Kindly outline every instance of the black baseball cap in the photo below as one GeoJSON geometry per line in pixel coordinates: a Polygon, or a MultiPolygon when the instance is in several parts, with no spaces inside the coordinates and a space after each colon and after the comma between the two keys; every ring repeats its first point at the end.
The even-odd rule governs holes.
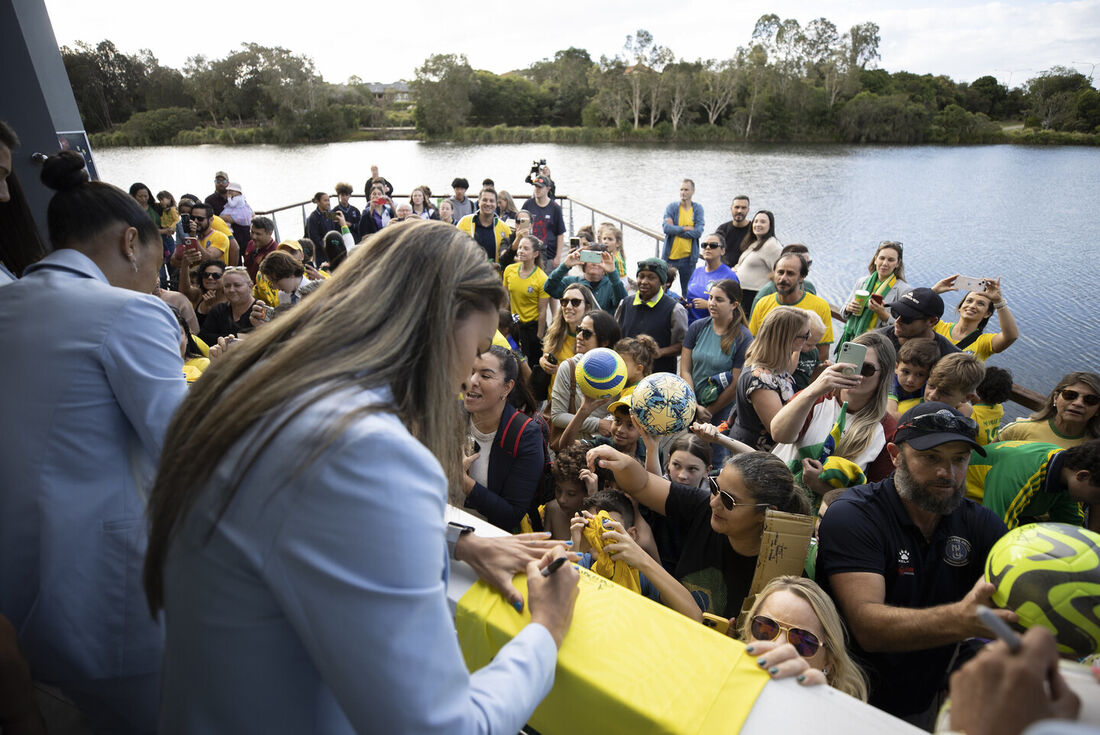
{"type": "Polygon", "coordinates": [[[944,304],[942,298],[930,288],[920,287],[909,290],[902,294],[891,306],[891,310],[895,315],[910,319],[923,319],[931,317],[942,318],[944,311],[944,304]]]}
{"type": "Polygon", "coordinates": [[[985,457],[986,451],[976,440],[978,427],[975,421],[946,404],[938,402],[923,402],[906,411],[899,419],[898,427],[893,440],[894,445],[905,443],[917,450],[926,450],[949,442],[960,441],[967,443],[981,455],[985,457]]]}

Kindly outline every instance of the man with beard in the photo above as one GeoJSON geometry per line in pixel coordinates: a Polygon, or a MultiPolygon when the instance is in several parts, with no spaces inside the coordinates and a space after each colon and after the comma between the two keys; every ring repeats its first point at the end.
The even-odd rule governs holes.
{"type": "Polygon", "coordinates": [[[736,265],[741,253],[740,246],[744,238],[749,232],[751,224],[747,219],[750,204],[748,196],[739,194],[734,197],[731,206],[731,220],[721,224],[717,227],[716,232],[721,235],[726,244],[726,251],[723,257],[723,262],[731,268],[736,265]]]}
{"type": "MultiPolygon", "coordinates": [[[[892,443],[886,445],[895,467],[894,474],[880,482],[853,488],[832,504],[820,527],[817,578],[837,603],[853,635],[853,652],[865,663],[872,687],[869,703],[928,730],[939,704],[937,695],[945,689],[952,664],[961,665],[973,652],[969,637],[993,638],[991,632],[977,619],[977,605],[991,606],[992,585],[983,580],[983,566],[990,548],[1007,529],[995,513],[965,497],[967,471],[972,449],[984,456],[984,449],[975,441],[977,425],[947,404],[927,401],[902,415],[892,443]]],[[[997,609],[996,614],[1009,623],[1017,620],[1013,612],[997,609]]]]}
{"type": "Polygon", "coordinates": [[[809,271],[809,259],[800,253],[790,252],[777,259],[773,272],[773,279],[776,291],[759,299],[751,312],[748,328],[755,337],[767,314],[776,307],[782,305],[790,306],[817,313],[825,327],[825,332],[817,346],[820,361],[828,360],[829,346],[833,341],[832,319],[830,306],[824,299],[806,291],[803,287],[803,283],[809,271]]]}

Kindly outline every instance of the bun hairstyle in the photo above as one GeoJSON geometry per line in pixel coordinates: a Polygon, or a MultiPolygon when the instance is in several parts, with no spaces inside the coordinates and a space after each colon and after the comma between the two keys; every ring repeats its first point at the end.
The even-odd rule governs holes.
{"type": "Polygon", "coordinates": [[[160,245],[159,231],[148,215],[128,193],[108,183],[90,180],[83,156],[75,151],[61,151],[45,160],[40,177],[42,183],[56,192],[49,202],[47,213],[49,237],[54,249],[71,247],[78,243],[91,241],[110,227],[119,224],[136,228],[143,243],[160,245]]]}

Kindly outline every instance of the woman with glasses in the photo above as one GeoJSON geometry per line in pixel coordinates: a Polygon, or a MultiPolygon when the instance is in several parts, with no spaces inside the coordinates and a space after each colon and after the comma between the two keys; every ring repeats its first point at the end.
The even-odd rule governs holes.
{"type": "Polygon", "coordinates": [[[1084,443],[1100,436],[1100,375],[1092,372],[1072,372],[1062,378],[1047,398],[1044,407],[1026,419],[1019,419],[1001,429],[996,441],[1036,441],[1049,443],[1068,448],[1084,443]]]}
{"type": "MultiPolygon", "coordinates": [[[[621,332],[619,324],[610,314],[596,307],[585,314],[578,326],[575,339],[575,356],[568,358],[559,365],[551,394],[550,405],[552,436],[556,438],[571,422],[576,412],[586,400],[575,377],[576,362],[587,352],[598,347],[611,348],[620,340],[621,332]]],[[[580,431],[580,439],[590,439],[597,435],[610,436],[612,422],[604,406],[599,406],[585,419],[580,431]]],[[[559,447],[552,441],[551,448],[558,452],[559,447]]],[[[568,289],[562,299],[563,305],[569,293],[568,289]]]]}
{"type": "Polygon", "coordinates": [[[894,241],[883,241],[876,250],[867,268],[869,275],[857,279],[846,301],[844,311],[848,316],[844,330],[836,345],[837,350],[846,342],[865,332],[890,323],[892,318],[889,306],[902,294],[909,290],[909,286],[905,281],[902,244],[894,241]],[[857,299],[857,294],[864,290],[866,294],[857,299]]]}
{"type": "Polygon", "coordinates": [[[542,356],[539,360],[539,366],[549,380],[541,385],[548,386],[541,390],[539,380],[532,380],[535,399],[541,400],[551,393],[560,364],[575,354],[575,345],[576,331],[581,321],[589,311],[600,309],[591,291],[587,286],[580,284],[572,284],[565,289],[559,302],[560,306],[554,316],[542,341],[542,356]]]}
{"type": "Polygon", "coordinates": [[[810,319],[806,311],[791,306],[779,306],[770,311],[765,318],[758,333],[745,353],[745,366],[738,377],[735,401],[736,405],[735,423],[729,429],[729,437],[758,450],[771,451],[777,443],[770,431],[772,419],[794,394],[794,385],[791,373],[797,364],[798,355],[810,335],[810,319]]]}
{"type": "Polygon", "coordinates": [[[245,266],[233,266],[225,269],[221,282],[226,301],[215,305],[204,315],[199,312],[200,331],[199,338],[208,345],[216,344],[219,337],[229,337],[250,331],[266,321],[268,305],[252,296],[252,283],[245,266]]]}
{"type": "Polygon", "coordinates": [[[752,452],[736,455],[728,460],[717,477],[709,477],[707,489],[678,483],[648,472],[633,458],[608,445],[590,449],[587,455],[590,470],[602,468],[613,470],[619,489],[647,508],[666,517],[679,534],[682,544],[672,575],[690,591],[702,611],[728,618],[737,617],[750,588],[760,548],[766,510],[770,508],[791,513],[809,514],[809,503],[782,461],[767,452],[752,452]]]}
{"type": "Polygon", "coordinates": [[[771,580],[758,594],[738,633],[741,640],[748,644],[746,652],[757,658],[758,664],[775,679],[794,678],[802,685],[826,684],[864,702],[868,696],[868,684],[866,676],[847,651],[847,634],[834,602],[816,583],[808,579],[791,576],[782,576],[771,580]]]}
{"type": "Polygon", "coordinates": [[[846,486],[884,480],[894,469],[885,445],[896,429],[896,420],[887,413],[887,402],[897,355],[889,338],[877,333],[864,333],[851,341],[867,348],[863,364],[855,375],[845,375],[843,364],[832,364],[774,415],[770,424],[771,435],[780,444],[772,451],[786,462],[797,479],[819,499],[834,486],[820,477],[828,462],[830,466],[830,477],[846,486]],[[843,476],[832,470],[838,463],[830,458],[846,459],[862,471],[862,476],[851,468],[843,476]]]}
{"type": "Polygon", "coordinates": [[[721,280],[729,279],[737,282],[738,278],[734,270],[724,263],[725,243],[721,236],[716,233],[705,236],[700,245],[702,258],[702,262],[693,272],[685,294],[689,325],[697,320],[707,317],[711,286],[721,280]]]}
{"type": "MultiPolygon", "coordinates": [[[[1019,338],[1019,328],[1001,290],[1001,278],[987,279],[983,282],[984,290],[967,292],[956,308],[959,318],[955,323],[939,320],[932,328],[961,350],[973,353],[983,362],[993,355],[1002,352],[1019,338]],[[994,334],[986,333],[985,328],[995,312],[1002,331],[994,334]]],[[[932,289],[938,293],[956,290],[955,284],[960,275],[956,274],[940,280],[932,289]]]]}
{"type": "MultiPolygon", "coordinates": [[[[225,303],[226,299],[222,286],[222,279],[227,266],[219,259],[209,259],[202,262],[195,272],[198,277],[198,289],[191,288],[187,294],[191,300],[200,323],[215,305],[225,303]]],[[[180,290],[186,292],[184,285],[186,274],[181,274],[180,283],[180,290]]]]}

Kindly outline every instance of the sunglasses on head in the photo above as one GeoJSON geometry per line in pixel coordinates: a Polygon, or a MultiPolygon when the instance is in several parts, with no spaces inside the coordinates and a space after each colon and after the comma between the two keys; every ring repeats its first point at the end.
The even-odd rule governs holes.
{"type": "Polygon", "coordinates": [[[579,338],[586,340],[593,338],[595,335],[595,331],[582,327],[577,329],[576,336],[579,338]]]}
{"type": "Polygon", "coordinates": [[[1075,401],[1080,396],[1085,405],[1090,407],[1100,405],[1100,395],[1086,393],[1082,393],[1068,388],[1060,390],[1060,394],[1063,399],[1069,402],[1075,401]]]}
{"type": "Polygon", "coordinates": [[[579,307],[585,304],[584,299],[580,298],[562,298],[560,303],[564,306],[579,307]]]}
{"type": "Polygon", "coordinates": [[[766,507],[768,503],[747,503],[739,502],[729,493],[721,489],[715,477],[708,477],[710,488],[710,493],[712,497],[717,496],[721,496],[721,501],[726,510],[731,511],[736,507],[766,507]]]}
{"type": "Polygon", "coordinates": [[[905,423],[898,426],[897,430],[911,428],[927,432],[945,432],[956,433],[973,438],[977,435],[977,423],[970,418],[963,416],[958,416],[946,410],[940,410],[934,413],[918,416],[905,423]]]}
{"type": "Polygon", "coordinates": [[[811,657],[821,648],[822,644],[815,634],[800,628],[785,626],[766,616],[758,615],[751,618],[750,633],[754,639],[772,641],[777,639],[781,632],[786,631],[787,642],[793,646],[800,656],[807,658],[811,657]]]}

